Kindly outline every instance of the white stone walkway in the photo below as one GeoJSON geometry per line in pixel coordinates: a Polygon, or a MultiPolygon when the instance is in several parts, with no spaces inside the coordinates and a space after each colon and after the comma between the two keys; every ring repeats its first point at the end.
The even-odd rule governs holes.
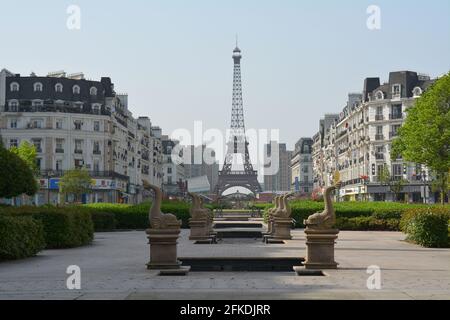
{"type": "MultiPolygon", "coordinates": [[[[0,299],[217,299],[423,299],[450,299],[450,249],[426,249],[404,242],[404,235],[400,233],[382,232],[340,232],[335,259],[340,263],[340,270],[326,271],[327,277],[297,277],[294,272],[269,273],[247,272],[237,273],[192,272],[186,277],[159,277],[155,271],[145,270],[149,255],[146,234],[140,230],[133,232],[97,233],[93,244],[87,247],[63,250],[45,250],[36,257],[18,261],[0,263],[0,299]],[[78,265],[81,269],[81,290],[70,291],[66,287],[66,268],[70,265],[78,265]],[[382,271],[382,290],[367,290],[367,266],[378,265],[382,271]]],[[[179,255],[186,257],[238,257],[242,256],[255,257],[264,256],[305,257],[305,241],[302,230],[293,231],[294,239],[285,245],[265,245],[260,241],[248,240],[229,240],[217,245],[194,245],[187,239],[188,231],[183,230],[179,246],[179,255]]]]}

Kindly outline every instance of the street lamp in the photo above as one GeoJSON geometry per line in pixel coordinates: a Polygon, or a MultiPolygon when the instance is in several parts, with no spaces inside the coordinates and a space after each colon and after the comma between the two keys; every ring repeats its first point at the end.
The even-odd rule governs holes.
{"type": "Polygon", "coordinates": [[[423,192],[424,202],[426,205],[428,201],[427,200],[426,188],[427,186],[427,178],[425,170],[423,170],[421,174],[421,178],[423,183],[423,192]]]}

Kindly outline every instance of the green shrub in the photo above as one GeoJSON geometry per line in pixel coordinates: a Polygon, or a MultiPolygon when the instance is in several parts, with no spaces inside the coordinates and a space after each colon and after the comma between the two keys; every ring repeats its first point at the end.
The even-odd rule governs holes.
{"type": "MultiPolygon", "coordinates": [[[[101,203],[95,204],[88,204],[83,207],[88,208],[91,213],[96,212],[105,212],[114,214],[117,229],[130,230],[143,230],[149,228],[149,214],[151,203],[146,202],[138,205],[114,204],[101,203]]],[[[182,227],[187,229],[190,216],[189,212],[190,204],[182,202],[168,201],[164,201],[161,207],[161,211],[164,213],[172,213],[179,219],[182,221],[182,227]]]]}
{"type": "Polygon", "coordinates": [[[30,217],[13,217],[2,215],[0,215],[0,261],[5,260],[11,260],[24,258],[36,255],[40,251],[45,248],[45,242],[44,231],[42,223],[30,217]]]}
{"type": "Polygon", "coordinates": [[[39,207],[24,206],[22,207],[14,207],[2,209],[3,213],[10,216],[30,216],[42,222],[45,237],[46,247],[51,249],[76,247],[89,244],[93,239],[93,233],[94,231],[92,219],[90,213],[75,206],[58,208],[49,206],[39,207]]]}
{"type": "Polygon", "coordinates": [[[433,207],[435,208],[419,209],[411,209],[405,213],[401,221],[401,230],[407,234],[407,239],[425,247],[433,247],[440,248],[449,246],[448,233],[450,214],[449,208],[443,207],[433,207]]]}
{"type": "Polygon", "coordinates": [[[101,232],[114,231],[116,228],[117,222],[113,213],[107,212],[98,212],[94,210],[92,210],[91,215],[94,226],[94,230],[97,232],[101,232]]]}

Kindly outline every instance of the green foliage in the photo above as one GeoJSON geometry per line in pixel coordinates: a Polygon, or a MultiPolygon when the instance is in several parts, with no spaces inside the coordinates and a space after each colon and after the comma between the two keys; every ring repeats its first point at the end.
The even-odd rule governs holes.
{"type": "Polygon", "coordinates": [[[37,192],[38,186],[33,173],[25,162],[16,154],[11,152],[4,148],[2,144],[0,144],[0,167],[2,171],[0,175],[0,198],[12,198],[24,194],[32,196],[37,192]]]}
{"type": "MultiPolygon", "coordinates": [[[[378,202],[341,202],[334,203],[337,219],[336,227],[343,230],[377,230],[396,231],[400,230],[400,220],[404,212],[412,208],[427,208],[427,205],[406,204],[400,203],[378,202]]],[[[293,217],[296,221],[296,227],[300,228],[304,227],[303,221],[313,214],[324,210],[324,203],[312,201],[294,201],[290,203],[293,217]]],[[[268,210],[266,208],[264,214],[267,219],[268,210]]]]}
{"type": "MultiPolygon", "coordinates": [[[[407,111],[408,115],[403,125],[399,130],[399,136],[393,141],[391,154],[393,158],[398,158],[399,154],[403,156],[404,160],[424,164],[434,172],[438,179],[446,180],[442,177],[448,174],[450,166],[450,73],[436,81],[416,102],[414,106],[407,111]]],[[[444,199],[443,194],[449,190],[442,186],[441,191],[441,199],[443,204],[444,199]]]]}
{"type": "Polygon", "coordinates": [[[413,209],[406,212],[403,217],[400,224],[402,231],[408,235],[408,240],[412,241],[424,247],[435,247],[440,248],[449,246],[448,238],[448,234],[450,215],[450,208],[439,208],[413,209]]]}
{"type": "Polygon", "coordinates": [[[40,221],[43,225],[44,229],[46,248],[56,249],[76,247],[86,245],[92,242],[94,229],[90,213],[74,206],[70,207],[63,207],[59,208],[48,206],[38,207],[25,206],[21,207],[13,207],[0,209],[3,214],[14,217],[27,216],[40,221]]]}
{"type": "MultiPolygon", "coordinates": [[[[83,208],[88,208],[91,213],[96,212],[105,212],[114,214],[115,219],[117,223],[116,226],[117,229],[128,230],[136,229],[141,230],[149,228],[149,214],[151,203],[148,202],[137,205],[115,204],[101,203],[84,205],[83,208]]],[[[182,221],[182,227],[187,229],[190,216],[189,212],[190,204],[182,202],[168,201],[163,201],[161,208],[162,213],[171,213],[173,214],[182,221]]]]}
{"type": "Polygon", "coordinates": [[[105,232],[114,231],[116,228],[117,222],[113,213],[107,212],[102,212],[94,210],[92,210],[91,215],[94,226],[95,233],[96,232],[105,232]]]}
{"type": "Polygon", "coordinates": [[[76,197],[76,199],[83,194],[89,193],[93,190],[91,189],[92,183],[92,179],[89,174],[89,172],[85,169],[72,169],[74,170],[69,170],[65,172],[62,178],[60,179],[59,184],[60,192],[66,194],[74,194],[76,197]]]}
{"type": "Polygon", "coordinates": [[[20,259],[36,255],[40,251],[45,248],[44,232],[42,223],[30,217],[13,217],[0,215],[0,261],[5,260],[9,260],[20,259]]]}
{"type": "Polygon", "coordinates": [[[39,173],[39,169],[37,166],[37,151],[35,146],[28,141],[24,140],[20,143],[19,147],[11,147],[10,151],[20,157],[27,165],[36,177],[39,173]]]}

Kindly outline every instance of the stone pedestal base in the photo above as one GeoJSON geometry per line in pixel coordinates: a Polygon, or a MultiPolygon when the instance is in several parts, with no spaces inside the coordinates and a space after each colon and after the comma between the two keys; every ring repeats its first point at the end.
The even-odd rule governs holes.
{"type": "Polygon", "coordinates": [[[203,220],[191,220],[189,221],[190,229],[190,235],[189,240],[204,240],[209,238],[209,229],[207,223],[207,221],[203,220]]]}
{"type": "Polygon", "coordinates": [[[306,269],[337,269],[338,263],[335,262],[334,253],[335,241],[338,237],[339,230],[334,229],[326,230],[316,230],[307,228],[305,231],[306,235],[307,254],[305,263],[304,264],[306,269]]]}
{"type": "Polygon", "coordinates": [[[173,269],[180,269],[181,263],[177,258],[177,240],[179,236],[180,229],[147,229],[146,232],[148,236],[150,247],[150,260],[146,267],[149,269],[166,269],[164,270],[173,269]]]}
{"type": "Polygon", "coordinates": [[[275,218],[273,224],[273,231],[274,229],[273,235],[273,239],[282,240],[291,240],[292,238],[291,234],[292,224],[292,219],[279,219],[275,218]]]}

